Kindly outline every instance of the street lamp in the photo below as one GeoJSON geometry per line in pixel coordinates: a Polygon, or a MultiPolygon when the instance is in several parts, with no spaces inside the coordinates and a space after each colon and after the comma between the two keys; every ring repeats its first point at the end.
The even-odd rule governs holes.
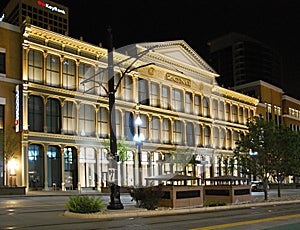
{"type": "Polygon", "coordinates": [[[138,158],[139,176],[139,185],[142,186],[142,173],[141,156],[141,147],[145,138],[143,134],[142,132],[141,134],[141,129],[142,121],[139,115],[138,116],[135,122],[135,123],[137,126],[137,134],[134,135],[134,140],[136,143],[137,148],[138,152],[138,158]]]}

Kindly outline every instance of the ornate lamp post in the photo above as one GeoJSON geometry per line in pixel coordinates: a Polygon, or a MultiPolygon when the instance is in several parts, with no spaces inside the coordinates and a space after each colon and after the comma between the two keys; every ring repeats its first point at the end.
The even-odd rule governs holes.
{"type": "Polygon", "coordinates": [[[139,186],[142,186],[142,173],[141,156],[141,146],[143,145],[143,141],[146,140],[142,132],[141,134],[141,129],[142,121],[139,115],[138,116],[135,122],[135,123],[137,126],[137,134],[135,134],[134,139],[134,140],[136,143],[137,148],[138,152],[138,158],[139,176],[139,186]]]}

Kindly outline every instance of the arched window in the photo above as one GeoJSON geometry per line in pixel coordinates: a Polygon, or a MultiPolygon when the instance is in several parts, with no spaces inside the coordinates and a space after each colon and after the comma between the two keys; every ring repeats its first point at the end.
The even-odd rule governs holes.
{"type": "Polygon", "coordinates": [[[46,122],[47,132],[50,133],[60,133],[61,131],[61,109],[59,101],[56,99],[51,99],[51,98],[47,100],[46,109],[46,122]]]}
{"type": "Polygon", "coordinates": [[[43,132],[44,130],[44,106],[43,101],[41,97],[37,96],[30,95],[29,97],[28,106],[28,117],[29,129],[30,131],[43,132]]]}

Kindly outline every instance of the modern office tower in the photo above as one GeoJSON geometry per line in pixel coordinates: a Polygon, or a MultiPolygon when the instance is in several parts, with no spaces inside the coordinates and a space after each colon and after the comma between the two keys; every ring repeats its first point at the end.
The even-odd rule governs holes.
{"type": "Polygon", "coordinates": [[[248,36],[236,33],[230,33],[223,36],[213,39],[208,42],[209,50],[209,64],[221,75],[217,80],[219,84],[225,87],[233,87],[254,81],[261,80],[281,88],[282,86],[281,81],[282,77],[282,65],[280,56],[272,49],[260,42],[248,36]]]}
{"type": "Polygon", "coordinates": [[[30,20],[30,23],[39,27],[59,33],[67,35],[69,31],[69,12],[68,7],[61,5],[49,0],[10,0],[2,12],[0,12],[3,17],[2,21],[7,22],[14,25],[21,26],[25,20],[30,20]]]}

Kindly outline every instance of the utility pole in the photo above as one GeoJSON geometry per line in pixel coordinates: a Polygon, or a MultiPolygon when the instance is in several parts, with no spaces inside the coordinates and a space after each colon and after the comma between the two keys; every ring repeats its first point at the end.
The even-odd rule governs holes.
{"type": "Polygon", "coordinates": [[[123,209],[124,207],[120,199],[120,187],[121,186],[117,185],[118,181],[118,175],[117,164],[118,160],[117,151],[116,128],[115,111],[115,97],[114,74],[114,69],[113,50],[113,46],[112,31],[110,27],[108,29],[108,84],[109,109],[110,117],[110,158],[111,158],[110,162],[110,166],[114,169],[113,174],[114,172],[114,181],[112,181],[110,189],[111,191],[110,198],[110,202],[107,208],[110,209],[123,209]]]}

